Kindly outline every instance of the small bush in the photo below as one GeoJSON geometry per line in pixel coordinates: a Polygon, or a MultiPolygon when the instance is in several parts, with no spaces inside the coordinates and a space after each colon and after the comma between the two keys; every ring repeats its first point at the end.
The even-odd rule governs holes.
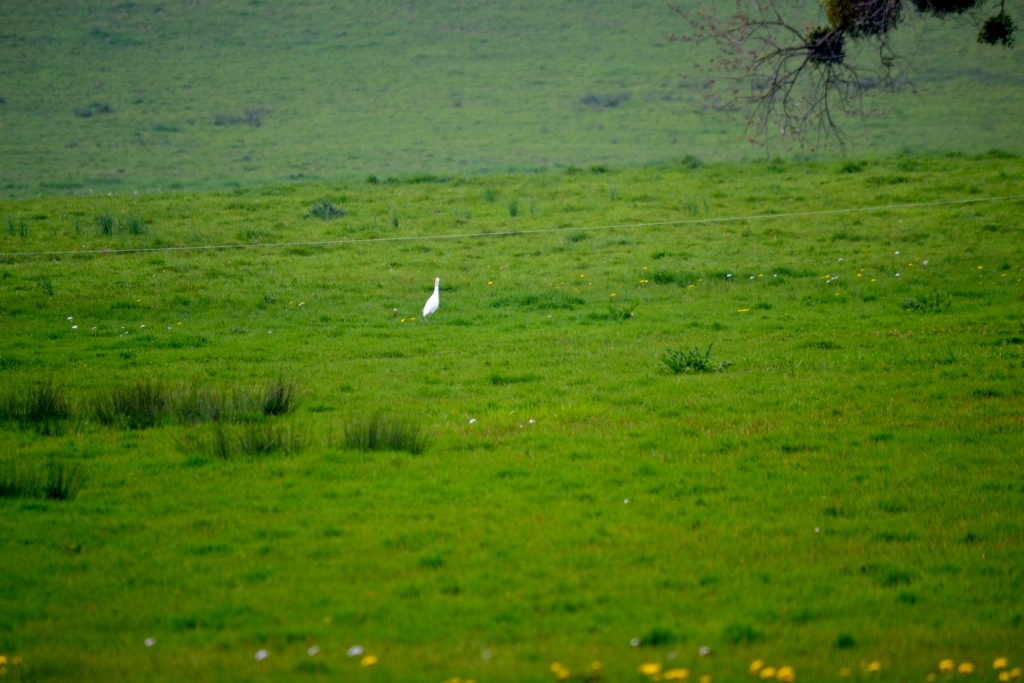
{"type": "Polygon", "coordinates": [[[724,372],[727,367],[731,366],[732,362],[727,360],[716,364],[711,361],[711,352],[713,345],[712,343],[703,354],[697,346],[688,351],[667,350],[661,360],[665,367],[674,374],[697,372],[724,372]]]}
{"type": "Polygon", "coordinates": [[[498,196],[498,191],[492,188],[487,188],[484,192],[483,198],[486,202],[490,203],[494,203],[498,196]]]}
{"type": "Polygon", "coordinates": [[[516,217],[519,212],[518,200],[510,200],[508,207],[509,215],[512,217],[516,217]]]}
{"type": "Polygon", "coordinates": [[[345,443],[348,448],[366,451],[406,451],[413,454],[420,454],[427,450],[429,443],[420,426],[400,418],[395,418],[378,413],[370,417],[354,418],[345,425],[345,443]]]}
{"type": "Polygon", "coordinates": [[[343,217],[347,214],[345,209],[337,207],[326,198],[311,206],[307,213],[307,217],[318,218],[322,220],[330,220],[343,217]]]}

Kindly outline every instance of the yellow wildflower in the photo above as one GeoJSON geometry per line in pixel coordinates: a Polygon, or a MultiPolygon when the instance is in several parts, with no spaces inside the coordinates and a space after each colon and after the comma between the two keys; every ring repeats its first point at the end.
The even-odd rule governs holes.
{"type": "Polygon", "coordinates": [[[936,679],[936,674],[934,673],[929,673],[926,677],[926,681],[929,683],[933,683],[936,679]]]}
{"type": "Polygon", "coordinates": [[[1021,667],[1016,667],[1009,672],[1011,679],[1021,679],[1021,667]]]}
{"type": "Polygon", "coordinates": [[[848,668],[844,668],[840,670],[840,677],[846,678],[851,676],[852,674],[852,670],[848,668]]]}
{"type": "Polygon", "coordinates": [[[571,671],[567,668],[562,668],[555,674],[559,680],[564,680],[569,678],[571,671]]]}
{"type": "Polygon", "coordinates": [[[975,666],[970,662],[962,662],[957,669],[959,674],[973,674],[975,666]]]}
{"type": "Polygon", "coordinates": [[[773,667],[765,667],[761,669],[760,674],[760,679],[766,679],[773,678],[776,673],[776,669],[773,667]]]}
{"type": "Polygon", "coordinates": [[[610,297],[615,297],[618,295],[615,293],[611,293],[610,297]]]}
{"type": "Polygon", "coordinates": [[[776,678],[783,683],[792,683],[795,679],[795,672],[793,668],[789,666],[783,666],[777,671],[776,678]]]}
{"type": "Polygon", "coordinates": [[[754,674],[758,672],[764,665],[763,661],[759,659],[752,661],[749,667],[749,673],[754,674]]]}
{"type": "Polygon", "coordinates": [[[0,654],[0,666],[6,665],[8,661],[6,655],[4,655],[0,654]]]}
{"type": "Polygon", "coordinates": [[[1006,670],[999,673],[998,679],[1001,683],[1005,683],[1011,680],[1010,674],[1006,670]]]}
{"type": "Polygon", "coordinates": [[[954,668],[954,664],[953,660],[949,659],[945,659],[939,662],[939,668],[940,672],[945,673],[951,673],[954,668]]]}
{"type": "Polygon", "coordinates": [[[590,669],[593,670],[599,670],[603,668],[603,664],[599,661],[594,660],[590,665],[590,669]]]}
{"type": "Polygon", "coordinates": [[[1004,669],[1008,666],[1008,661],[1006,657],[999,657],[993,661],[993,669],[1004,669]]]}
{"type": "Polygon", "coordinates": [[[643,663],[639,668],[640,673],[649,676],[654,676],[658,674],[662,671],[662,667],[660,663],[643,663]]]}
{"type": "Polygon", "coordinates": [[[556,673],[563,668],[562,664],[561,663],[556,661],[557,662],[553,662],[550,666],[551,671],[556,673]]]}
{"type": "Polygon", "coordinates": [[[713,680],[711,675],[706,674],[706,675],[701,676],[700,680],[699,678],[700,683],[712,683],[712,679],[713,680]]]}
{"type": "Polygon", "coordinates": [[[874,662],[869,663],[867,669],[868,673],[874,673],[879,672],[881,668],[881,664],[877,661],[872,661],[874,662]]]}
{"type": "Polygon", "coordinates": [[[682,668],[677,668],[666,671],[664,675],[664,680],[677,681],[683,681],[688,679],[690,673],[688,669],[682,668]]]}
{"type": "Polygon", "coordinates": [[[875,278],[871,278],[871,282],[876,282],[876,279],[875,278]]]}
{"type": "Polygon", "coordinates": [[[377,664],[379,660],[375,655],[368,655],[363,657],[361,661],[361,665],[365,667],[373,666],[377,664]]]}
{"type": "Polygon", "coordinates": [[[742,308],[737,310],[740,313],[744,313],[749,312],[750,309],[748,308],[742,308]]]}
{"type": "Polygon", "coordinates": [[[490,280],[486,283],[489,285],[493,285],[493,281],[490,281],[490,280]]]}

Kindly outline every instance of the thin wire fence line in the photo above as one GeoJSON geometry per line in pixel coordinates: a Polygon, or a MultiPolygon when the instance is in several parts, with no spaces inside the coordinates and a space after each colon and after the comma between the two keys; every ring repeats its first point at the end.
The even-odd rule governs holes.
{"type": "Polygon", "coordinates": [[[264,249],[306,246],[327,246],[408,241],[465,239],[539,234],[578,231],[590,231],[688,225],[693,225],[803,217],[889,210],[898,210],[1024,199],[1024,194],[994,197],[871,206],[769,214],[715,218],[691,219],[642,223],[632,223],[597,226],[567,227],[491,232],[462,233],[435,235],[419,235],[314,241],[267,243],[128,248],[124,249],[94,249],[51,251],[0,252],[0,258],[15,257],[98,255],[114,255],[138,253],[243,249],[264,249]]]}

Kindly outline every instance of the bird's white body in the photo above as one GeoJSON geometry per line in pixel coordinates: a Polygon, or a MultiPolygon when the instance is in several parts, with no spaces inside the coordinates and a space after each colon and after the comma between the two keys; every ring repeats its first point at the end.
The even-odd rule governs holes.
{"type": "Polygon", "coordinates": [[[440,278],[435,278],[435,285],[433,293],[428,299],[425,304],[422,312],[422,316],[425,317],[437,311],[439,307],[439,290],[440,278]]]}

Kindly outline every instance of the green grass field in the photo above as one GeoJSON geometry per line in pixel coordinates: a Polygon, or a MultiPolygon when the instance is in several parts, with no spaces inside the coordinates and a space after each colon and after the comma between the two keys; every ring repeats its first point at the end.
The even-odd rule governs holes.
{"type": "Polygon", "coordinates": [[[923,681],[945,658],[977,667],[959,680],[997,681],[994,658],[1021,666],[1024,629],[1024,409],[1024,160],[1008,153],[978,156],[903,156],[877,160],[659,165],[620,170],[471,176],[445,181],[272,185],[221,192],[27,198],[0,203],[0,646],[9,680],[446,681],[654,680],[637,671],[648,662],[721,682],[748,680],[751,660],[794,667],[797,680],[923,681]],[[181,247],[248,244],[244,249],[24,257],[9,252],[181,247]],[[668,372],[665,351],[707,353],[719,372],[668,372]],[[805,216],[781,214],[1000,196],[1017,199],[805,216]],[[358,450],[375,415],[403,450],[358,450]],[[439,275],[442,308],[425,321],[418,314],[439,275]],[[324,198],[346,214],[327,220],[308,215],[324,198]],[[345,655],[357,643],[376,665],[345,655]],[[341,245],[267,245],[353,239],[341,245]],[[588,229],[669,221],[675,225],[588,229]]]}
{"type": "MultiPolygon", "coordinates": [[[[350,182],[370,175],[408,177],[421,173],[461,176],[595,165],[620,166],[677,161],[689,153],[708,160],[757,159],[766,152],[748,144],[739,124],[708,108],[703,95],[709,75],[695,71],[693,62],[708,56],[666,38],[686,27],[662,0],[631,2],[563,0],[556,2],[329,2],[321,0],[262,2],[143,0],[90,3],[5,1],[0,11],[0,198],[56,194],[123,194],[156,189],[221,189],[303,181],[350,182]]],[[[915,66],[914,87],[871,103],[876,115],[864,122],[846,121],[852,156],[958,151],[972,155],[996,148],[1024,154],[1024,51],[979,46],[973,41],[976,30],[962,21],[911,20],[899,34],[900,50],[915,66]]],[[[1024,7],[1016,0],[1006,8],[1020,20],[1024,7]]],[[[771,155],[806,152],[772,148],[771,155]]]]}

